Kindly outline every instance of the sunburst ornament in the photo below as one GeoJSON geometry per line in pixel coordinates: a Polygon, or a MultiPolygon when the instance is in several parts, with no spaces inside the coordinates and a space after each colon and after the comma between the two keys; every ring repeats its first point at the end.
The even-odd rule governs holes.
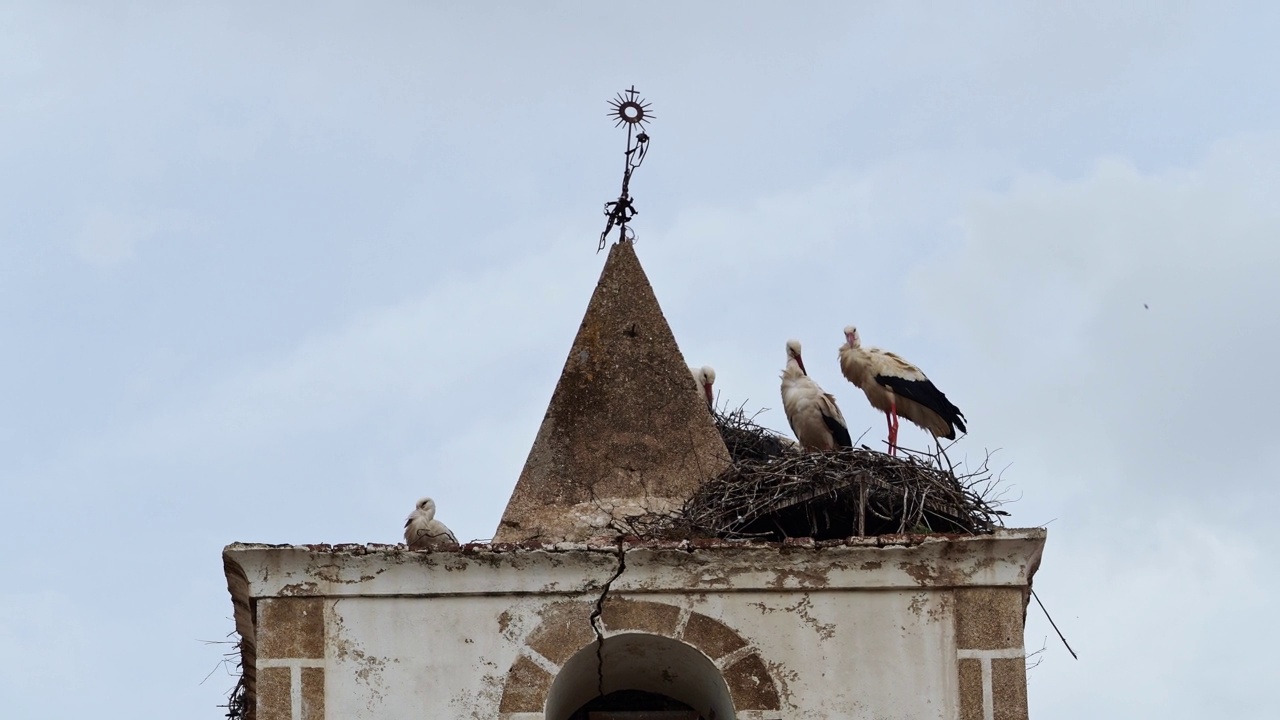
{"type": "Polygon", "coordinates": [[[654,119],[649,103],[640,97],[634,86],[618,95],[609,102],[611,109],[607,116],[615,120],[615,127],[625,126],[627,131],[627,142],[621,192],[617,200],[606,203],[604,208],[607,224],[600,237],[597,252],[604,248],[609,234],[613,228],[618,227],[618,241],[635,242],[635,234],[627,224],[637,212],[629,192],[629,184],[633,171],[640,166],[647,154],[650,138],[646,131],[646,124],[654,119]]]}
{"type": "Polygon", "coordinates": [[[643,130],[644,124],[655,118],[650,109],[651,104],[639,97],[638,91],[633,86],[623,93],[617,94],[616,98],[608,102],[612,109],[608,116],[615,118],[615,128],[625,124],[633,126],[639,125],[643,130]]]}

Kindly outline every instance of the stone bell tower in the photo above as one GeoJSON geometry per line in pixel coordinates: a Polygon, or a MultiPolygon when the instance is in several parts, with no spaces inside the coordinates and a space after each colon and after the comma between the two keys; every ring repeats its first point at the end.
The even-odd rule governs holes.
{"type": "Polygon", "coordinates": [[[976,720],[1027,718],[1023,627],[1028,591],[1045,543],[1044,530],[1004,530],[978,535],[888,535],[829,540],[794,538],[779,542],[708,539],[673,542],[622,536],[612,523],[616,518],[675,507],[730,462],[630,243],[613,245],[541,427],[491,544],[472,544],[455,551],[415,552],[393,545],[230,545],[222,553],[241,640],[248,717],[264,720],[387,718],[500,718],[508,720],[755,720],[829,718],[976,720]]]}

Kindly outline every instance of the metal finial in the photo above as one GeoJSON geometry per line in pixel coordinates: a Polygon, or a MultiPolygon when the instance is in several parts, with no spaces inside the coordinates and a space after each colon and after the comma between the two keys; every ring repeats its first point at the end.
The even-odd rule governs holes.
{"type": "Polygon", "coordinates": [[[626,160],[621,191],[618,199],[605,204],[604,213],[608,219],[605,230],[601,233],[597,253],[605,247],[608,235],[616,225],[619,229],[619,241],[635,241],[635,234],[626,225],[637,212],[632,203],[629,193],[629,182],[633,171],[640,166],[647,153],[650,136],[645,132],[647,124],[655,118],[650,109],[650,103],[639,97],[638,91],[633,86],[609,101],[610,111],[607,116],[615,119],[615,127],[626,125],[628,134],[625,155],[626,160]]]}

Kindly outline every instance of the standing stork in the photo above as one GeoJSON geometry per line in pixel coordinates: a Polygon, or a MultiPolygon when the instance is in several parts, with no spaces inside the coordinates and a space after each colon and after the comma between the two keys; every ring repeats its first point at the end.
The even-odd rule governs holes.
{"type": "Polygon", "coordinates": [[[863,391],[871,405],[886,414],[889,435],[888,442],[890,455],[896,455],[899,414],[939,438],[954,439],[957,431],[967,432],[963,414],[926,376],[920,369],[893,353],[875,348],[863,348],[856,327],[849,326],[844,329],[846,343],[840,347],[839,358],[842,371],[848,380],[863,391]]]}
{"type": "Polygon", "coordinates": [[[714,408],[714,400],[712,388],[715,381],[716,375],[714,369],[709,366],[696,367],[690,366],[689,369],[692,376],[697,387],[705,393],[708,406],[714,408]]]}
{"type": "Polygon", "coordinates": [[[852,447],[852,441],[844,419],[833,396],[824,392],[814,380],[807,376],[802,360],[800,343],[793,339],[786,343],[787,362],[781,377],[781,393],[785,414],[798,441],[806,449],[824,451],[852,447]]]}

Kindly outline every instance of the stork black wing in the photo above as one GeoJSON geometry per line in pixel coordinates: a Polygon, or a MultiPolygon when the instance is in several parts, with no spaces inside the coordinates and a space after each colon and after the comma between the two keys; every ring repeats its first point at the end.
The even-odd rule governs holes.
{"type": "Polygon", "coordinates": [[[962,412],[927,378],[920,380],[911,380],[889,375],[877,375],[875,379],[880,384],[890,389],[896,394],[904,398],[909,399],[937,413],[947,422],[963,432],[967,432],[962,412]]]}
{"type": "Polygon", "coordinates": [[[827,427],[833,435],[837,448],[852,448],[852,443],[851,436],[847,428],[836,419],[823,413],[823,419],[827,427]]]}

